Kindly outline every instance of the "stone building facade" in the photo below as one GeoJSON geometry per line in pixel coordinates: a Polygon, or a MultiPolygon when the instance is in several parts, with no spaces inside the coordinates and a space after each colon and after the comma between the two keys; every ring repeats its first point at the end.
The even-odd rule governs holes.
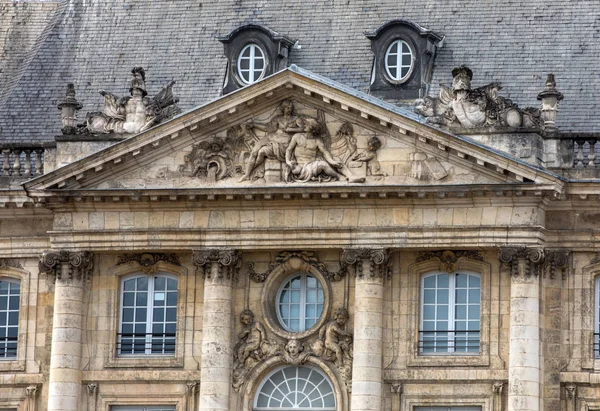
{"type": "MultiPolygon", "coordinates": [[[[199,13],[201,26],[220,23],[209,16],[233,16],[212,40],[225,58],[177,69],[185,59],[160,49],[160,40],[130,56],[127,33],[137,12],[152,33],[157,4],[71,1],[5,5],[1,21],[13,21],[3,43],[10,80],[1,88],[0,263],[0,411],[288,411],[483,411],[600,410],[600,220],[598,210],[600,148],[591,116],[597,100],[583,98],[581,75],[563,75],[564,66],[531,78],[507,76],[500,62],[455,61],[464,50],[466,12],[451,0],[431,20],[405,4],[360,5],[312,4],[316,27],[342,27],[339,18],[370,25],[361,51],[351,50],[340,57],[356,59],[356,69],[335,62],[330,48],[327,62],[311,46],[316,41],[296,18],[313,15],[303,6],[285,13],[272,5],[204,3],[163,4],[166,16],[199,13]],[[73,51],[75,36],[109,60],[121,50],[128,69],[82,70],[80,61],[45,59],[59,51],[81,57],[90,51],[73,51]],[[90,41],[100,15],[113,17],[114,29],[104,40],[90,41]],[[31,90],[40,86],[40,94],[54,92],[51,115],[43,102],[36,110],[31,90]],[[524,91],[506,95],[497,81],[481,86],[484,80],[503,81],[524,91]],[[121,76],[105,80],[101,99],[90,94],[99,77],[121,76]],[[403,15],[380,19],[383,6],[398,7],[403,15]],[[50,64],[46,88],[40,85],[46,63],[50,64]],[[7,47],[21,33],[22,49],[7,47]],[[286,17],[299,26],[284,33],[286,17]],[[334,8],[337,12],[328,24],[322,17],[334,8]],[[170,62],[139,67],[153,58],[170,62]],[[456,16],[446,28],[440,22],[456,16]]],[[[486,5],[481,20],[516,20],[519,31],[525,21],[550,18],[535,2],[508,10],[486,5]]],[[[598,6],[564,1],[564,14],[598,11],[598,6]]],[[[515,71],[533,69],[512,55],[504,60],[515,71]]],[[[176,49],[178,40],[162,19],[158,26],[176,49]]],[[[599,47],[582,41],[583,62],[599,47]]],[[[588,63],[579,65],[580,74],[592,70],[588,63]]],[[[533,51],[535,65],[546,61],[533,51]]],[[[332,34],[334,46],[344,43],[332,34]]]]}

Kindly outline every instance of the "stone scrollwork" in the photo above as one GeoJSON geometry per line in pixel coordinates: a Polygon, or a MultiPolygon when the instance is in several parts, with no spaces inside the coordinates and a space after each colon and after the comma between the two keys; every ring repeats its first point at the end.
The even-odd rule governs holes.
{"type": "Polygon", "coordinates": [[[212,266],[216,264],[218,266],[216,277],[220,278],[235,279],[237,275],[237,272],[241,264],[241,252],[237,250],[223,249],[209,249],[205,250],[198,250],[193,252],[193,264],[202,271],[204,279],[213,277],[212,266]]]}
{"type": "Polygon", "coordinates": [[[241,173],[241,165],[238,165],[235,160],[235,142],[230,138],[223,139],[219,137],[214,137],[213,139],[201,142],[192,146],[192,151],[184,157],[185,164],[180,166],[179,170],[184,176],[201,178],[207,183],[214,183],[220,180],[233,177],[237,174],[241,173]]]}
{"type": "Polygon", "coordinates": [[[416,262],[421,262],[433,259],[439,259],[441,262],[446,272],[451,273],[456,272],[458,260],[461,258],[465,258],[477,261],[484,261],[483,258],[478,251],[474,250],[454,251],[447,250],[443,251],[427,251],[419,252],[416,262]]]}
{"type": "Polygon", "coordinates": [[[39,272],[54,276],[55,279],[64,280],[87,278],[91,275],[93,268],[93,254],[88,251],[74,252],[76,251],[61,251],[48,251],[43,253],[39,263],[39,272]],[[67,269],[64,273],[62,269],[63,264],[67,264],[67,269]]]}
{"type": "Polygon", "coordinates": [[[178,113],[180,109],[175,105],[178,101],[173,95],[172,88],[176,82],[172,81],[155,96],[151,98],[147,96],[145,70],[141,67],[136,67],[131,70],[132,77],[129,97],[119,98],[114,94],[103,91],[99,92],[104,98],[104,106],[102,112],[90,112],[86,118],[86,128],[89,133],[100,134],[107,134],[111,133],[120,134],[134,134],[142,132],[178,113]]]}
{"type": "Polygon", "coordinates": [[[282,251],[276,256],[275,261],[270,263],[268,268],[265,272],[259,273],[255,271],[253,262],[248,264],[249,276],[254,282],[263,283],[272,272],[279,267],[284,264],[292,258],[298,258],[302,260],[306,263],[314,267],[327,279],[331,281],[338,281],[346,275],[346,266],[342,264],[340,270],[335,272],[329,271],[323,263],[319,261],[315,253],[311,251],[282,251]]]}
{"type": "Polygon", "coordinates": [[[176,254],[156,253],[141,253],[139,254],[125,254],[118,257],[117,265],[128,264],[126,263],[135,262],[139,264],[140,270],[147,274],[155,273],[158,269],[158,262],[165,262],[176,265],[181,265],[179,258],[176,254]]]}
{"type": "Polygon", "coordinates": [[[541,113],[539,109],[533,108],[521,109],[509,99],[500,96],[499,92],[502,88],[500,83],[496,82],[471,90],[472,71],[467,66],[461,66],[452,70],[453,82],[450,88],[442,84],[438,98],[425,98],[423,103],[416,111],[427,118],[428,122],[446,125],[456,124],[466,129],[481,128],[506,128],[510,129],[525,128],[542,128],[541,113]]]}
{"type": "Polygon", "coordinates": [[[5,258],[1,258],[0,261],[0,269],[13,268],[21,269],[25,268],[23,266],[19,261],[15,259],[5,258]]]}
{"type": "Polygon", "coordinates": [[[372,277],[387,278],[391,278],[391,260],[389,250],[385,249],[345,249],[342,253],[342,264],[352,268],[354,275],[360,278],[364,277],[364,271],[363,260],[367,260],[369,264],[368,276],[372,277]]]}
{"type": "Polygon", "coordinates": [[[524,275],[528,276],[532,275],[539,276],[541,272],[545,257],[545,253],[543,248],[515,247],[502,247],[499,251],[499,259],[501,263],[510,267],[510,272],[511,276],[519,276],[519,260],[525,260],[524,275]]]}

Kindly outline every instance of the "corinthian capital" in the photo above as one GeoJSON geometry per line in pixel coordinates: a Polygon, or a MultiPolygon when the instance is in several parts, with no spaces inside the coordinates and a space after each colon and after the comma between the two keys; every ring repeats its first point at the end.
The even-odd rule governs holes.
{"type": "Polygon", "coordinates": [[[537,276],[542,272],[542,268],[545,260],[545,252],[543,248],[537,247],[501,247],[499,251],[499,259],[501,263],[510,267],[511,276],[518,276],[520,273],[519,267],[520,261],[524,263],[523,275],[528,276],[534,275],[537,276]]]}
{"type": "Polygon", "coordinates": [[[341,260],[342,265],[353,267],[355,276],[362,278],[365,276],[364,263],[368,261],[368,273],[365,275],[369,277],[389,278],[391,273],[391,264],[390,253],[388,249],[374,249],[363,248],[359,249],[343,249],[341,260]]]}
{"type": "Polygon", "coordinates": [[[203,270],[203,278],[210,278],[214,275],[212,267],[216,265],[218,267],[216,271],[216,277],[231,279],[236,277],[239,268],[241,264],[241,252],[237,250],[225,249],[207,249],[205,250],[197,250],[193,252],[193,263],[197,268],[203,270]]]}
{"type": "Polygon", "coordinates": [[[93,254],[88,251],[48,251],[44,252],[40,259],[39,266],[39,272],[54,276],[54,278],[65,281],[73,279],[86,279],[91,275],[93,268],[93,254]]]}

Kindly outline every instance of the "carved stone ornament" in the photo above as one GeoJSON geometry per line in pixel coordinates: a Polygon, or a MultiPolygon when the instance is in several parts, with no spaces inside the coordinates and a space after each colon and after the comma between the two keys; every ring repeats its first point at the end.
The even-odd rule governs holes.
{"type": "Polygon", "coordinates": [[[238,250],[224,249],[209,249],[207,250],[198,250],[193,252],[193,263],[197,268],[202,270],[203,278],[211,278],[213,273],[211,268],[216,263],[218,267],[217,276],[219,278],[235,279],[241,263],[241,254],[238,250]]]}
{"type": "Polygon", "coordinates": [[[62,280],[79,279],[87,279],[91,275],[93,268],[93,254],[88,251],[45,251],[40,259],[39,266],[40,273],[45,273],[52,276],[56,279],[62,280]],[[68,269],[66,273],[63,272],[62,267],[63,263],[67,265],[68,269]]]}
{"type": "Polygon", "coordinates": [[[402,383],[392,383],[391,386],[390,391],[395,394],[399,395],[402,394],[403,390],[403,386],[402,383]]]}
{"type": "Polygon", "coordinates": [[[63,134],[75,134],[77,131],[77,122],[76,113],[83,107],[81,103],[76,100],[75,95],[76,95],[75,88],[73,83],[69,83],[67,86],[65,98],[58,106],[58,108],[61,112],[62,129],[61,130],[63,134]]]}
{"type": "Polygon", "coordinates": [[[519,260],[524,260],[526,261],[524,272],[525,276],[533,275],[538,276],[540,275],[545,258],[544,248],[512,247],[502,247],[499,251],[499,259],[501,263],[510,267],[510,272],[511,276],[519,276],[519,260]]]}
{"type": "Polygon", "coordinates": [[[0,261],[0,269],[13,268],[21,269],[25,268],[23,266],[18,260],[14,259],[5,258],[1,258],[0,261]]]}
{"type": "Polygon", "coordinates": [[[185,164],[181,166],[179,170],[182,175],[190,177],[196,177],[201,179],[206,183],[210,184],[224,179],[233,177],[238,174],[241,174],[242,168],[235,160],[236,142],[230,138],[223,139],[218,137],[215,137],[210,140],[199,143],[192,146],[192,151],[184,157],[185,164]]]}
{"type": "Polygon", "coordinates": [[[347,310],[343,309],[338,310],[334,319],[323,326],[320,331],[318,337],[309,343],[304,343],[294,338],[288,340],[284,342],[267,338],[266,330],[261,322],[256,320],[253,312],[247,309],[241,313],[240,318],[243,327],[238,336],[238,341],[234,348],[233,369],[233,388],[237,393],[246,381],[251,370],[261,362],[275,357],[283,363],[293,365],[302,365],[313,355],[325,361],[331,362],[339,371],[341,376],[348,386],[351,381],[353,341],[352,335],[344,329],[349,318],[347,310]]]}
{"type": "Polygon", "coordinates": [[[590,261],[590,265],[600,263],[600,253],[596,253],[596,254],[592,260],[590,261]]]}
{"type": "Polygon", "coordinates": [[[567,399],[571,400],[575,398],[577,387],[576,385],[567,385],[566,384],[565,389],[567,395],[567,399]]]}
{"type": "Polygon", "coordinates": [[[561,271],[561,278],[565,279],[568,268],[568,266],[570,251],[566,250],[547,250],[546,255],[544,267],[544,277],[548,276],[554,280],[557,269],[561,271]]]}
{"type": "Polygon", "coordinates": [[[352,268],[354,275],[360,278],[364,277],[364,271],[363,260],[368,260],[370,267],[369,265],[368,275],[373,278],[375,277],[391,279],[391,261],[389,249],[368,249],[344,249],[341,258],[342,264],[352,268]]]}
{"type": "Polygon", "coordinates": [[[38,386],[36,385],[31,385],[26,387],[26,394],[27,398],[35,400],[38,390],[38,386]]]}
{"type": "Polygon", "coordinates": [[[276,256],[275,261],[270,263],[267,271],[260,273],[255,272],[253,263],[248,263],[249,275],[254,282],[263,283],[272,272],[279,267],[284,264],[292,258],[298,258],[317,269],[324,277],[330,281],[340,281],[346,274],[346,266],[342,264],[340,270],[335,272],[330,272],[323,263],[319,261],[315,253],[311,251],[282,251],[276,256]]]}
{"type": "Polygon", "coordinates": [[[509,99],[500,96],[499,92],[502,88],[500,83],[496,82],[471,90],[472,71],[467,66],[461,66],[452,70],[453,82],[451,87],[441,85],[439,97],[435,98],[426,97],[422,105],[418,106],[416,111],[427,118],[428,122],[445,125],[458,125],[466,129],[500,129],[541,128],[542,124],[540,109],[530,108],[521,109],[509,99]]]}
{"type": "Polygon", "coordinates": [[[460,258],[465,258],[477,261],[485,261],[478,251],[473,250],[455,251],[446,250],[444,251],[427,251],[419,252],[416,262],[421,262],[433,259],[439,259],[442,263],[445,271],[449,273],[454,273],[457,269],[457,263],[460,258]]]}
{"type": "Polygon", "coordinates": [[[91,112],[87,114],[86,120],[85,131],[95,134],[136,134],[144,131],[161,122],[174,116],[180,111],[176,104],[178,100],[173,96],[172,88],[176,81],[171,81],[155,97],[147,97],[145,70],[141,67],[136,67],[131,70],[132,76],[129,97],[119,98],[114,94],[103,91],[99,92],[104,98],[104,106],[102,112],[91,112]]]}
{"type": "Polygon", "coordinates": [[[410,153],[411,168],[410,177],[422,181],[433,179],[438,181],[448,176],[448,173],[441,163],[436,157],[432,157],[423,152],[410,153]]]}
{"type": "Polygon", "coordinates": [[[175,265],[181,265],[179,258],[176,254],[156,253],[142,253],[138,254],[126,254],[119,256],[117,264],[118,265],[126,264],[131,262],[135,262],[139,264],[140,270],[147,274],[154,274],[158,269],[158,263],[162,261],[175,265]]]}

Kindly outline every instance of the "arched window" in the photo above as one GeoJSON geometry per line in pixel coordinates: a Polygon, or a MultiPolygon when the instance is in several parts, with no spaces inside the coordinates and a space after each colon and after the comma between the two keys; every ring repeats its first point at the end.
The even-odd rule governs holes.
{"type": "Polygon", "coordinates": [[[394,40],[389,46],[386,52],[385,61],[385,65],[386,71],[391,80],[398,82],[404,82],[410,75],[413,68],[413,61],[414,61],[412,49],[406,41],[400,40],[394,40]]]}
{"type": "Polygon", "coordinates": [[[328,378],[320,371],[311,367],[300,367],[288,366],[274,371],[262,381],[254,402],[254,411],[288,410],[311,411],[317,410],[322,411],[336,411],[336,401],[332,385],[328,378]]]}
{"type": "Polygon", "coordinates": [[[419,335],[419,352],[426,355],[437,354],[466,354],[479,353],[480,347],[480,310],[481,288],[479,275],[472,273],[456,273],[452,274],[440,272],[425,275],[422,279],[421,292],[421,329],[419,335]]]}
{"type": "Polygon", "coordinates": [[[141,355],[162,354],[171,355],[175,353],[176,328],[177,316],[178,282],[176,277],[168,274],[157,274],[152,276],[142,275],[129,276],[123,279],[121,286],[121,304],[120,327],[117,350],[120,355],[134,354],[141,355]]]}
{"type": "Polygon", "coordinates": [[[20,281],[6,278],[0,280],[0,360],[5,359],[14,359],[17,355],[18,331],[18,324],[20,304],[20,281]]]}
{"type": "Polygon", "coordinates": [[[324,297],[323,287],[315,277],[307,273],[303,272],[293,274],[280,288],[277,297],[277,312],[280,323],[287,331],[296,332],[302,332],[312,327],[319,319],[323,311],[324,297]]]}
{"type": "Polygon", "coordinates": [[[238,57],[238,73],[242,81],[246,84],[251,84],[261,79],[263,76],[266,66],[264,53],[258,45],[254,43],[250,43],[243,48],[238,57]]]}

